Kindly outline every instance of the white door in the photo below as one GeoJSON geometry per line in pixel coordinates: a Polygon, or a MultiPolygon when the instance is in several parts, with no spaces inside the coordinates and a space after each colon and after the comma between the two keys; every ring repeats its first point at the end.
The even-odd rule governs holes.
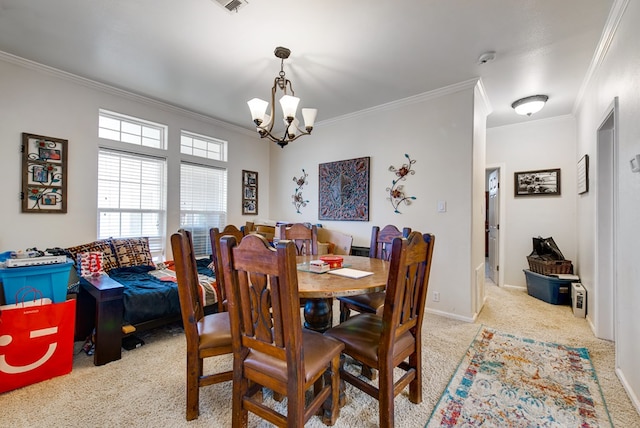
{"type": "Polygon", "coordinates": [[[490,173],[488,186],[489,190],[488,222],[489,236],[489,278],[497,285],[499,285],[498,265],[499,253],[499,170],[495,170],[490,173]]]}

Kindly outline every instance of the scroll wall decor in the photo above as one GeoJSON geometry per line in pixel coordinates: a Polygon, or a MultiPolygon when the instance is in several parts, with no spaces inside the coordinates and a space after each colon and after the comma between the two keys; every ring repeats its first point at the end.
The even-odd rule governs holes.
{"type": "Polygon", "coordinates": [[[414,196],[407,196],[404,192],[404,185],[398,183],[405,181],[408,175],[414,175],[415,171],[411,167],[417,160],[412,160],[408,154],[403,155],[407,158],[408,163],[403,164],[399,169],[391,165],[388,170],[392,172],[398,177],[392,181],[392,186],[386,189],[389,194],[388,199],[393,207],[395,213],[402,213],[397,209],[401,204],[410,205],[412,201],[417,198],[414,196]]]}
{"type": "Polygon", "coordinates": [[[68,140],[37,135],[26,133],[22,133],[22,191],[21,195],[22,203],[22,213],[67,213],[67,150],[68,140]]]}
{"type": "Polygon", "coordinates": [[[307,184],[307,180],[308,174],[303,168],[302,170],[302,174],[299,178],[293,177],[293,181],[295,182],[297,186],[292,197],[293,201],[292,202],[296,209],[296,212],[300,214],[301,213],[300,208],[305,207],[309,201],[303,198],[302,193],[303,186],[307,184]]]}
{"type": "Polygon", "coordinates": [[[370,157],[362,157],[353,159],[319,164],[319,220],[364,221],[369,221],[369,191],[370,157]]]}

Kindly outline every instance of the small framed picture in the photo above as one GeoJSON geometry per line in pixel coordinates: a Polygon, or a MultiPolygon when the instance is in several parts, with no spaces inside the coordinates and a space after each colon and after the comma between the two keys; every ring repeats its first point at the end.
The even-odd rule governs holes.
{"type": "Polygon", "coordinates": [[[242,170],[242,215],[258,215],[258,173],[254,171],[242,170]]]}
{"type": "Polygon", "coordinates": [[[40,160],[47,161],[60,161],[61,159],[61,150],[53,149],[52,148],[40,147],[39,150],[39,154],[40,160]]]}
{"type": "Polygon", "coordinates": [[[54,194],[46,194],[42,196],[42,204],[48,206],[55,206],[57,203],[57,196],[54,194]]]}
{"type": "Polygon", "coordinates": [[[578,194],[583,194],[589,192],[589,157],[586,153],[580,160],[577,165],[577,182],[578,194]]]}
{"type": "Polygon", "coordinates": [[[531,196],[557,196],[561,194],[561,183],[560,168],[552,169],[517,172],[514,173],[514,197],[531,196]]]}
{"type": "Polygon", "coordinates": [[[32,171],[32,180],[33,182],[42,183],[47,183],[49,180],[49,173],[48,169],[44,166],[38,165],[34,165],[32,171]]]}

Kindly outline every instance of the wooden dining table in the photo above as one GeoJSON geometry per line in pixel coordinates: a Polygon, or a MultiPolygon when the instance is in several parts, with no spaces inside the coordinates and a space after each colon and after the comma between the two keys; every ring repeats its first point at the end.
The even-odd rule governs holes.
{"type": "Polygon", "coordinates": [[[299,294],[300,298],[306,299],[304,309],[305,327],[316,331],[323,332],[332,327],[333,317],[333,298],[337,297],[355,295],[381,291],[385,290],[389,268],[389,262],[380,259],[358,256],[345,256],[343,256],[343,267],[369,272],[373,274],[356,279],[329,273],[316,273],[308,271],[308,262],[319,258],[319,256],[297,256],[298,269],[297,273],[299,294]]]}

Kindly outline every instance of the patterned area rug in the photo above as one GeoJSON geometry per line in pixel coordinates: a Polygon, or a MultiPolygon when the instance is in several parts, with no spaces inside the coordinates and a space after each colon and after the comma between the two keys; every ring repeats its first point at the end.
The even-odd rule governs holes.
{"type": "Polygon", "coordinates": [[[476,426],[497,427],[613,427],[604,401],[597,378],[586,348],[573,348],[557,344],[540,342],[503,333],[485,327],[481,329],[466,353],[425,427],[472,427],[476,426]]]}

